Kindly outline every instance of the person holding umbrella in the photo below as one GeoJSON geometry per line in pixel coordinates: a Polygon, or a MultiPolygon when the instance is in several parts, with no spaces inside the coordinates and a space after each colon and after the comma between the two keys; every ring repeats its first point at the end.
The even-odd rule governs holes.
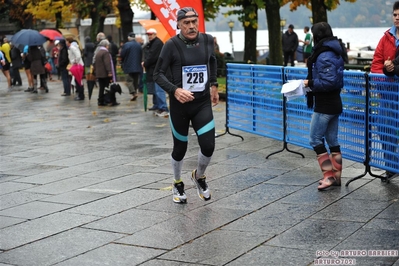
{"type": "Polygon", "coordinates": [[[74,39],[69,37],[66,39],[66,43],[68,47],[68,53],[69,63],[71,64],[71,68],[69,70],[71,73],[73,77],[73,81],[71,82],[75,85],[78,96],[75,97],[75,100],[80,101],[80,100],[84,100],[84,89],[82,81],[82,79],[84,71],[84,64],[80,50],[77,43],[73,40],[74,39]]]}
{"type": "MultiPolygon", "coordinates": [[[[45,52],[43,47],[35,46],[31,46],[30,45],[29,50],[28,58],[31,63],[31,73],[33,76],[37,76],[37,74],[40,78],[40,88],[45,90],[46,93],[48,93],[48,90],[46,76],[46,71],[44,66],[45,58],[45,52]]],[[[37,89],[35,89],[31,92],[36,93],[38,93],[37,89]]]]}
{"type": "Polygon", "coordinates": [[[29,29],[22,29],[12,36],[11,40],[13,44],[22,47],[23,45],[23,56],[25,71],[27,76],[28,82],[28,89],[25,90],[25,92],[34,92],[34,81],[33,76],[31,72],[31,63],[28,58],[29,52],[29,46],[36,46],[43,45],[47,41],[46,37],[35,30],[29,29]]]}
{"type": "MultiPolygon", "coordinates": [[[[98,44],[98,48],[96,53],[93,68],[94,66],[94,73],[99,83],[98,106],[106,106],[105,97],[104,92],[105,94],[105,88],[108,88],[111,80],[113,79],[113,72],[114,74],[113,66],[112,57],[108,50],[109,46],[109,41],[105,39],[98,44]]],[[[114,106],[120,104],[116,102],[115,94],[114,92],[111,100],[111,105],[114,106]]]]}

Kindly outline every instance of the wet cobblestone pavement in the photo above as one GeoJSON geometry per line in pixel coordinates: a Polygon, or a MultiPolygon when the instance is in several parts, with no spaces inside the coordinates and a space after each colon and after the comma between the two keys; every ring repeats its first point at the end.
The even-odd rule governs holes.
{"type": "MultiPolygon", "coordinates": [[[[97,107],[97,88],[91,100],[74,101],[74,95],[62,98],[62,82],[49,81],[49,93],[34,94],[22,91],[27,87],[17,87],[8,93],[4,77],[1,73],[0,97],[0,265],[58,265],[62,266],[117,265],[169,266],[174,265],[325,265],[330,262],[336,265],[399,265],[399,179],[395,178],[388,184],[367,175],[349,185],[322,192],[316,190],[321,175],[313,151],[293,146],[289,148],[304,154],[305,158],[286,151],[275,154],[266,159],[266,156],[282,148],[282,142],[235,130],[229,130],[245,139],[225,133],[226,115],[224,101],[214,108],[217,135],[216,150],[207,171],[208,182],[213,198],[206,202],[200,200],[189,177],[196,164],[198,148],[196,137],[190,133],[188,150],[183,168],[188,204],[182,205],[173,203],[171,193],[172,171],[170,164],[172,141],[168,119],[154,116],[151,111],[144,112],[142,95],[134,102],[130,102],[127,87],[122,83],[123,94],[116,96],[121,105],[113,107],[97,107]]],[[[364,165],[344,160],[343,183],[364,172],[364,165]]]]}

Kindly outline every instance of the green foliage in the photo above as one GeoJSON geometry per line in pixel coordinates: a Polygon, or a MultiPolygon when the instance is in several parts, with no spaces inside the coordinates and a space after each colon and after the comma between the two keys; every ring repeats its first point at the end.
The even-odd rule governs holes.
{"type": "Polygon", "coordinates": [[[236,15],[244,27],[251,27],[255,29],[259,28],[258,27],[257,12],[258,9],[264,9],[264,4],[262,0],[229,0],[225,1],[219,0],[206,0],[206,4],[204,5],[205,15],[207,19],[214,18],[220,10],[220,7],[227,7],[231,8],[226,12],[222,14],[226,17],[233,15],[236,15]]]}

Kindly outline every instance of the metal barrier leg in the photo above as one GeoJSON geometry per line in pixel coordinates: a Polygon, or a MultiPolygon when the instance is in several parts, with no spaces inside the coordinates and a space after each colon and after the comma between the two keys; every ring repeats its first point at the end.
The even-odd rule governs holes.
{"type": "MultiPolygon", "coordinates": [[[[229,127],[227,126],[228,116],[229,96],[228,98],[228,78],[226,81],[226,97],[225,114],[225,122],[226,120],[225,127],[225,132],[221,134],[216,136],[216,138],[220,137],[228,133],[229,134],[233,136],[239,137],[243,142],[244,138],[242,136],[235,134],[234,134],[229,131],[229,127]]],[[[227,70],[227,65],[226,68],[227,70]]]]}
{"type": "Polygon", "coordinates": [[[302,156],[302,158],[305,158],[305,156],[301,153],[294,151],[288,149],[288,145],[286,141],[286,137],[287,125],[286,121],[287,119],[286,102],[286,98],[284,96],[283,103],[283,148],[280,150],[272,153],[265,157],[267,159],[272,155],[279,153],[285,150],[286,150],[289,152],[297,154],[302,156]]]}
{"type": "Polygon", "coordinates": [[[368,174],[373,177],[382,179],[381,180],[381,182],[385,182],[389,183],[390,182],[389,180],[396,176],[395,175],[392,177],[388,178],[384,177],[374,174],[371,172],[371,168],[368,163],[368,162],[365,163],[366,167],[365,168],[365,172],[362,174],[349,180],[346,184],[345,186],[347,186],[352,182],[363,177],[367,174],[368,174]]]}
{"type": "Polygon", "coordinates": [[[242,142],[244,139],[242,136],[235,134],[231,133],[229,130],[229,129],[225,123],[225,132],[221,134],[219,134],[216,136],[214,137],[216,138],[220,137],[227,134],[227,133],[233,136],[241,138],[242,142]]]}
{"type": "Polygon", "coordinates": [[[279,153],[285,150],[287,150],[289,152],[297,154],[302,156],[302,158],[305,158],[305,156],[301,153],[294,151],[290,150],[288,147],[287,142],[284,141],[283,144],[283,148],[281,150],[271,153],[267,156],[266,155],[266,159],[267,159],[271,156],[275,154],[279,153]]]}

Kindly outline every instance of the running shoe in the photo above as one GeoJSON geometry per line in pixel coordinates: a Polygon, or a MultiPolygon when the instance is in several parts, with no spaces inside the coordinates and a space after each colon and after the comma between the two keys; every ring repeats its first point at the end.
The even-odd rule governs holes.
{"type": "Polygon", "coordinates": [[[184,189],[184,184],[182,181],[178,183],[174,183],[172,191],[173,191],[173,200],[175,203],[179,203],[182,204],[187,203],[187,198],[184,189]]]}
{"type": "Polygon", "coordinates": [[[155,113],[155,115],[159,117],[163,117],[165,118],[169,117],[169,113],[167,111],[157,110],[155,113]]]}
{"type": "Polygon", "coordinates": [[[197,179],[196,178],[196,170],[193,170],[192,172],[191,179],[196,187],[198,195],[202,200],[207,201],[211,199],[211,196],[210,191],[206,182],[206,176],[204,175],[201,177],[197,179]]]}

